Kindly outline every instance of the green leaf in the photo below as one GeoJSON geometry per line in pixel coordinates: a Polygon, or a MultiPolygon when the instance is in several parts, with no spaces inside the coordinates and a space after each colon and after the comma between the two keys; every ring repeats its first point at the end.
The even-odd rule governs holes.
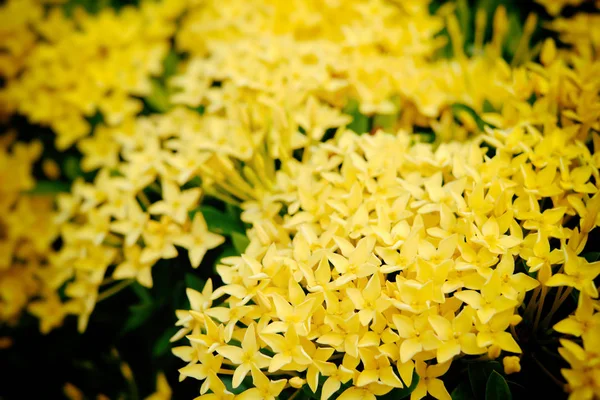
{"type": "Polygon", "coordinates": [[[500,363],[495,361],[488,361],[484,362],[471,362],[468,366],[468,373],[471,386],[474,395],[476,399],[484,398],[488,379],[491,373],[495,371],[501,374],[502,370],[502,367],[500,363]]]}
{"type": "Polygon", "coordinates": [[[153,347],[152,353],[154,357],[159,357],[167,353],[171,346],[170,339],[176,332],[178,330],[175,328],[170,328],[163,332],[163,333],[158,339],[155,343],[153,347]]]}
{"type": "Polygon", "coordinates": [[[129,307],[130,311],[130,315],[125,324],[122,331],[124,333],[130,332],[138,328],[144,324],[152,315],[154,310],[152,304],[140,304],[129,307]]]}
{"type": "Polygon", "coordinates": [[[502,375],[496,371],[492,371],[488,379],[486,386],[485,399],[488,400],[511,400],[512,396],[510,390],[506,381],[502,375]]]}
{"type": "Polygon", "coordinates": [[[239,394],[243,392],[252,386],[250,375],[249,373],[248,375],[240,384],[237,388],[233,388],[232,380],[232,376],[219,376],[219,378],[223,383],[226,387],[228,391],[234,394],[239,394]]]}
{"type": "Polygon", "coordinates": [[[209,230],[216,233],[230,236],[235,232],[242,234],[244,233],[244,227],[240,220],[235,218],[229,213],[225,213],[211,206],[202,206],[190,213],[192,219],[195,212],[201,211],[207,224],[209,230]]]}
{"type": "Polygon", "coordinates": [[[152,90],[149,96],[145,98],[146,102],[151,109],[156,112],[165,112],[169,110],[171,106],[169,101],[169,97],[166,88],[162,85],[156,80],[152,80],[151,83],[152,90]]]}
{"type": "Polygon", "coordinates": [[[470,107],[466,105],[458,103],[451,105],[451,108],[455,117],[459,117],[458,116],[459,113],[464,111],[471,115],[471,116],[475,121],[480,131],[483,131],[485,126],[486,126],[486,122],[482,120],[478,114],[470,107]]]}
{"type": "Polygon", "coordinates": [[[53,181],[38,181],[33,189],[26,191],[27,194],[34,195],[46,195],[57,194],[63,192],[70,192],[70,186],[67,182],[53,181]]]}
{"type": "Polygon", "coordinates": [[[489,100],[485,99],[483,103],[482,109],[483,113],[487,113],[496,112],[496,110],[489,100]]]}
{"type": "Polygon", "coordinates": [[[231,236],[234,248],[240,255],[244,252],[250,242],[248,238],[244,235],[240,233],[234,232],[233,232],[231,236]]]}
{"type": "Polygon", "coordinates": [[[163,78],[168,78],[174,75],[177,71],[177,66],[179,62],[179,57],[177,53],[172,49],[166,56],[163,61],[163,78]]]}
{"type": "Polygon", "coordinates": [[[201,292],[205,284],[205,281],[199,277],[191,273],[186,273],[185,276],[185,281],[186,287],[191,288],[197,291],[201,292]]]}
{"type": "Polygon", "coordinates": [[[471,388],[468,381],[463,381],[452,391],[451,396],[452,400],[472,400],[474,399],[471,388]]]}
{"type": "Polygon", "coordinates": [[[365,133],[369,131],[369,117],[368,117],[360,112],[359,105],[358,101],[351,99],[344,108],[343,112],[353,117],[353,121],[348,124],[347,128],[350,129],[359,134],[365,133]]]}
{"type": "Polygon", "coordinates": [[[583,257],[590,263],[600,260],[600,252],[588,252],[590,253],[583,254],[583,257]]]}
{"type": "Polygon", "coordinates": [[[145,305],[154,303],[153,302],[153,298],[150,293],[149,289],[143,286],[138,282],[137,281],[133,283],[132,283],[130,287],[138,297],[141,301],[141,303],[145,305]]]}
{"type": "Polygon", "coordinates": [[[75,180],[75,179],[83,174],[80,165],[80,161],[77,157],[73,156],[68,156],[64,161],[62,166],[63,174],[71,181],[75,180]]]}
{"type": "Polygon", "coordinates": [[[373,121],[373,127],[376,128],[380,128],[385,131],[389,131],[393,129],[396,123],[397,119],[397,115],[395,114],[390,114],[386,115],[378,115],[374,116],[373,121]]]}

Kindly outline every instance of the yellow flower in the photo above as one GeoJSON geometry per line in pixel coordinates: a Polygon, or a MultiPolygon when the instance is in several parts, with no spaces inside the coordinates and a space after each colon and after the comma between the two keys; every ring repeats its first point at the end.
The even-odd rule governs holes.
{"type": "Polygon", "coordinates": [[[151,262],[141,262],[142,248],[137,245],[124,248],[124,261],[118,264],[112,276],[117,279],[135,278],[140,284],[146,287],[152,287],[153,283],[151,270],[153,263],[151,262]]]}
{"type": "Polygon", "coordinates": [[[598,290],[593,280],[600,274],[600,261],[589,263],[585,258],[577,256],[574,250],[569,246],[564,247],[565,256],[564,273],[559,273],[554,275],[546,282],[546,286],[570,286],[580,291],[584,294],[593,298],[598,298],[598,290]]]}
{"type": "Polygon", "coordinates": [[[476,340],[476,335],[472,331],[473,324],[472,321],[472,313],[467,309],[463,309],[459,314],[450,321],[439,315],[433,315],[429,317],[429,322],[433,328],[437,336],[443,342],[436,349],[438,363],[442,364],[452,359],[461,353],[473,355],[485,353],[485,349],[478,346],[476,340]]]}
{"type": "Polygon", "coordinates": [[[391,306],[391,303],[386,295],[381,292],[381,282],[378,273],[372,275],[365,287],[361,290],[357,288],[348,288],[346,291],[347,296],[351,299],[358,313],[359,319],[362,325],[367,325],[370,323],[377,313],[382,313],[391,306]]]}
{"type": "Polygon", "coordinates": [[[148,210],[152,214],[157,214],[170,217],[176,222],[180,224],[184,223],[188,217],[188,212],[197,204],[201,194],[201,190],[198,188],[189,189],[181,192],[179,188],[175,183],[168,181],[163,181],[162,190],[163,199],[151,205],[148,210]]]}
{"type": "Polygon", "coordinates": [[[478,330],[477,339],[477,346],[484,347],[496,346],[502,350],[514,353],[521,353],[521,350],[511,333],[505,331],[511,323],[511,320],[513,316],[512,310],[507,310],[496,315],[490,320],[484,323],[483,321],[476,320],[476,326],[478,330]]]}
{"type": "Polygon", "coordinates": [[[195,363],[191,363],[179,370],[180,375],[180,379],[184,379],[184,377],[191,377],[200,380],[204,380],[199,393],[203,394],[214,387],[219,385],[221,382],[217,375],[217,373],[221,368],[223,361],[223,357],[219,355],[215,356],[208,352],[202,351],[199,355],[200,364],[195,363]]]}
{"type": "Polygon", "coordinates": [[[225,241],[224,237],[209,231],[205,220],[203,216],[199,211],[194,216],[189,233],[186,233],[174,239],[174,243],[188,250],[188,254],[192,267],[197,268],[200,264],[207,250],[217,247],[225,241]]]}
{"type": "Polygon", "coordinates": [[[321,361],[317,361],[317,364],[323,375],[327,377],[321,388],[322,392],[321,396],[321,400],[328,400],[334,393],[338,391],[341,386],[352,378],[354,374],[353,369],[348,369],[344,364],[337,366],[335,364],[321,361]]]}
{"type": "Polygon", "coordinates": [[[157,376],[156,391],[144,400],[170,400],[172,395],[172,391],[164,374],[164,373],[160,372],[157,376]]]}
{"type": "Polygon", "coordinates": [[[416,371],[420,378],[418,385],[411,394],[411,400],[418,400],[426,396],[428,393],[435,398],[439,400],[447,400],[451,398],[445,387],[443,382],[438,378],[447,372],[451,364],[451,361],[442,364],[428,365],[423,361],[416,360],[415,365],[416,371]]]}
{"type": "Polygon", "coordinates": [[[233,362],[237,367],[233,375],[233,379],[232,383],[234,388],[238,387],[247,374],[254,368],[258,369],[267,368],[271,362],[270,358],[260,352],[256,340],[255,325],[251,324],[247,329],[241,344],[241,348],[228,345],[219,347],[215,350],[221,355],[233,362]]]}
{"type": "Polygon", "coordinates": [[[260,338],[269,345],[269,346],[275,353],[270,362],[269,367],[269,372],[276,371],[284,367],[299,370],[304,370],[308,365],[312,364],[312,359],[307,353],[300,341],[300,339],[293,325],[291,325],[286,332],[284,336],[268,333],[260,334],[260,338]]]}
{"type": "Polygon", "coordinates": [[[428,319],[425,315],[413,317],[399,314],[393,314],[393,323],[400,337],[404,339],[400,346],[400,360],[403,364],[412,359],[417,354],[423,351],[429,351],[438,348],[440,341],[435,337],[434,332],[430,327],[428,319]]]}
{"type": "Polygon", "coordinates": [[[274,381],[270,381],[265,375],[265,374],[258,369],[252,367],[252,373],[253,383],[255,387],[247,390],[237,396],[236,399],[243,400],[256,400],[260,399],[271,400],[276,400],[286,385],[286,379],[282,379],[274,381]]]}
{"type": "Polygon", "coordinates": [[[553,329],[560,333],[569,334],[577,337],[596,329],[600,326],[600,313],[594,312],[594,303],[590,296],[583,293],[579,294],[578,304],[574,314],[561,321],[554,325],[553,329]]]}

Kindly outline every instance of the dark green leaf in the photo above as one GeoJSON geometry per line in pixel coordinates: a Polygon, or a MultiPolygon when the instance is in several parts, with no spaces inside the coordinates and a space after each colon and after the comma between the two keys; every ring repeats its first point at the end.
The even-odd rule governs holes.
{"type": "Polygon", "coordinates": [[[153,299],[150,293],[149,289],[143,286],[136,281],[131,284],[131,288],[141,301],[141,303],[145,305],[148,304],[152,304],[153,300],[153,299]]]}
{"type": "Polygon", "coordinates": [[[170,328],[163,332],[163,333],[155,343],[153,347],[152,353],[154,357],[159,357],[167,353],[171,346],[170,339],[178,330],[175,328],[170,328]]]}
{"type": "Polygon", "coordinates": [[[486,124],[474,110],[470,107],[466,105],[457,103],[452,105],[452,110],[456,118],[459,114],[461,112],[467,112],[475,121],[477,125],[479,130],[483,131],[484,128],[486,124]]]}
{"type": "Polygon", "coordinates": [[[361,113],[359,108],[359,104],[356,100],[352,99],[348,103],[343,110],[344,113],[350,115],[353,119],[347,127],[360,135],[369,131],[369,117],[361,113]]]}
{"type": "Polygon", "coordinates": [[[486,386],[485,399],[488,400],[511,400],[512,396],[508,385],[506,381],[502,375],[496,371],[492,371],[488,379],[486,386]]]}
{"type": "Polygon", "coordinates": [[[186,273],[185,276],[185,281],[186,287],[191,288],[197,291],[201,292],[205,284],[205,281],[199,277],[191,273],[186,273]]]}
{"type": "Polygon", "coordinates": [[[491,373],[494,371],[501,373],[502,371],[502,367],[500,363],[495,361],[487,361],[485,362],[471,362],[468,366],[468,373],[471,386],[475,398],[480,399],[484,398],[486,390],[487,381],[491,373]]]}
{"type": "Polygon", "coordinates": [[[588,252],[590,253],[583,254],[583,256],[587,261],[591,263],[600,260],[600,252],[588,252]]]}
{"type": "Polygon", "coordinates": [[[489,101],[490,100],[485,99],[483,103],[483,105],[482,109],[483,113],[489,113],[494,112],[496,111],[494,107],[489,101]]]}
{"type": "Polygon", "coordinates": [[[244,252],[248,245],[250,241],[249,240],[246,236],[240,233],[234,232],[233,232],[231,236],[234,248],[240,255],[244,252]]]}
{"type": "Polygon", "coordinates": [[[127,320],[123,328],[123,333],[131,332],[139,327],[145,323],[149,319],[153,312],[153,308],[152,304],[138,304],[140,305],[130,306],[130,316],[127,320]]]}
{"type": "Polygon", "coordinates": [[[303,394],[308,398],[317,400],[320,399],[320,390],[323,384],[324,383],[320,382],[317,388],[317,392],[313,393],[311,388],[306,384],[302,387],[303,394]]]}
{"type": "Polygon", "coordinates": [[[234,232],[242,234],[244,233],[244,228],[240,220],[233,217],[231,214],[222,212],[214,207],[208,206],[203,206],[191,212],[191,218],[198,211],[202,212],[207,224],[209,230],[216,233],[230,236],[234,232]]]}
{"type": "Polygon", "coordinates": [[[164,112],[168,111],[171,106],[170,105],[168,94],[166,88],[162,85],[156,80],[152,80],[151,83],[152,89],[150,94],[146,99],[145,97],[146,102],[151,109],[156,112],[164,112]]]}
{"type": "Polygon", "coordinates": [[[252,386],[250,374],[248,374],[248,375],[241,383],[237,388],[233,388],[232,381],[232,377],[230,376],[219,376],[219,377],[226,387],[228,391],[234,394],[239,394],[243,392],[252,386]]]}
{"type": "Polygon", "coordinates": [[[70,186],[68,183],[57,181],[38,181],[33,189],[25,192],[32,195],[44,195],[57,194],[63,192],[70,192],[70,186]]]}
{"type": "Polygon", "coordinates": [[[70,180],[72,181],[83,174],[80,167],[80,161],[77,157],[73,156],[68,156],[63,162],[62,168],[63,174],[70,180]]]}
{"type": "Polygon", "coordinates": [[[450,397],[454,400],[472,400],[474,399],[472,391],[468,381],[462,381],[452,392],[450,397]]]}
{"type": "Polygon", "coordinates": [[[171,50],[167,55],[163,61],[163,78],[168,78],[172,76],[176,73],[178,62],[179,64],[179,57],[175,51],[171,50]]]}
{"type": "Polygon", "coordinates": [[[393,114],[389,115],[376,115],[373,119],[373,127],[376,128],[380,128],[385,131],[391,131],[394,127],[396,123],[397,119],[397,115],[393,114]]]}

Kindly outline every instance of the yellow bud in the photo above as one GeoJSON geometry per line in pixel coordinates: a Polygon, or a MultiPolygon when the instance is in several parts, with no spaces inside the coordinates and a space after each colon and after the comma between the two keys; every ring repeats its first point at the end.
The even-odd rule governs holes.
{"type": "Polygon", "coordinates": [[[556,57],[556,47],[552,38],[547,38],[542,47],[540,58],[542,64],[546,66],[550,65],[554,61],[556,57]]]}
{"type": "Polygon", "coordinates": [[[59,178],[60,176],[60,169],[58,165],[54,160],[50,159],[45,159],[42,163],[42,169],[44,173],[49,179],[54,180],[59,178]]]}
{"type": "Polygon", "coordinates": [[[501,348],[497,345],[493,345],[488,348],[488,357],[491,359],[495,359],[499,357],[501,352],[501,348]]]}
{"type": "Polygon", "coordinates": [[[503,362],[504,370],[506,374],[508,374],[517,373],[521,371],[520,359],[516,356],[507,356],[509,357],[504,357],[503,362]]]}
{"type": "Polygon", "coordinates": [[[533,13],[530,13],[527,17],[524,26],[523,30],[524,34],[530,35],[535,29],[537,22],[537,14],[533,13]]]}
{"type": "Polygon", "coordinates": [[[506,34],[508,30],[508,20],[505,6],[500,5],[496,10],[493,17],[493,36],[492,40],[493,44],[497,51],[501,51],[502,44],[504,40],[506,34]]]}
{"type": "Polygon", "coordinates": [[[482,49],[484,40],[487,22],[487,18],[488,18],[486,10],[483,8],[478,8],[476,12],[475,21],[475,41],[474,41],[476,49],[482,49]]]}
{"type": "Polygon", "coordinates": [[[289,378],[289,383],[293,388],[300,389],[306,382],[306,380],[299,377],[294,377],[290,379],[289,378]]]}
{"type": "Polygon", "coordinates": [[[13,344],[13,340],[9,337],[0,337],[0,350],[10,348],[13,344]]]}
{"type": "Polygon", "coordinates": [[[133,375],[132,371],[130,367],[127,363],[123,362],[122,364],[121,362],[121,371],[125,379],[129,381],[130,380],[132,379],[133,375]]]}
{"type": "Polygon", "coordinates": [[[72,384],[73,383],[66,382],[63,388],[63,391],[66,397],[71,400],[82,400],[84,397],[82,391],[72,384]]]}

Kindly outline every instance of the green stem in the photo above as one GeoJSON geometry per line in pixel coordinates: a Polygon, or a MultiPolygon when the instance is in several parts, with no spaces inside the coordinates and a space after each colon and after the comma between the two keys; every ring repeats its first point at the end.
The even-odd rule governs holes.
{"type": "MultiPolygon", "coordinates": [[[[571,293],[573,289],[572,287],[569,287],[562,293],[559,291],[556,296],[553,303],[551,310],[542,322],[542,326],[543,330],[547,329],[555,313],[571,293]]],[[[562,287],[559,289],[563,289],[562,287]]]]}
{"type": "Polygon", "coordinates": [[[565,384],[559,379],[552,374],[535,356],[532,352],[531,356],[538,366],[553,382],[554,383],[562,389],[564,389],[565,384]]]}
{"type": "Polygon", "coordinates": [[[106,290],[99,294],[97,301],[98,302],[100,302],[116,294],[134,282],[134,280],[133,279],[129,279],[118,283],[106,290]]]}
{"type": "Polygon", "coordinates": [[[537,309],[537,311],[533,328],[533,332],[537,331],[539,324],[547,292],[547,288],[546,287],[542,287],[541,296],[540,294],[541,299],[538,304],[537,309]]]}

